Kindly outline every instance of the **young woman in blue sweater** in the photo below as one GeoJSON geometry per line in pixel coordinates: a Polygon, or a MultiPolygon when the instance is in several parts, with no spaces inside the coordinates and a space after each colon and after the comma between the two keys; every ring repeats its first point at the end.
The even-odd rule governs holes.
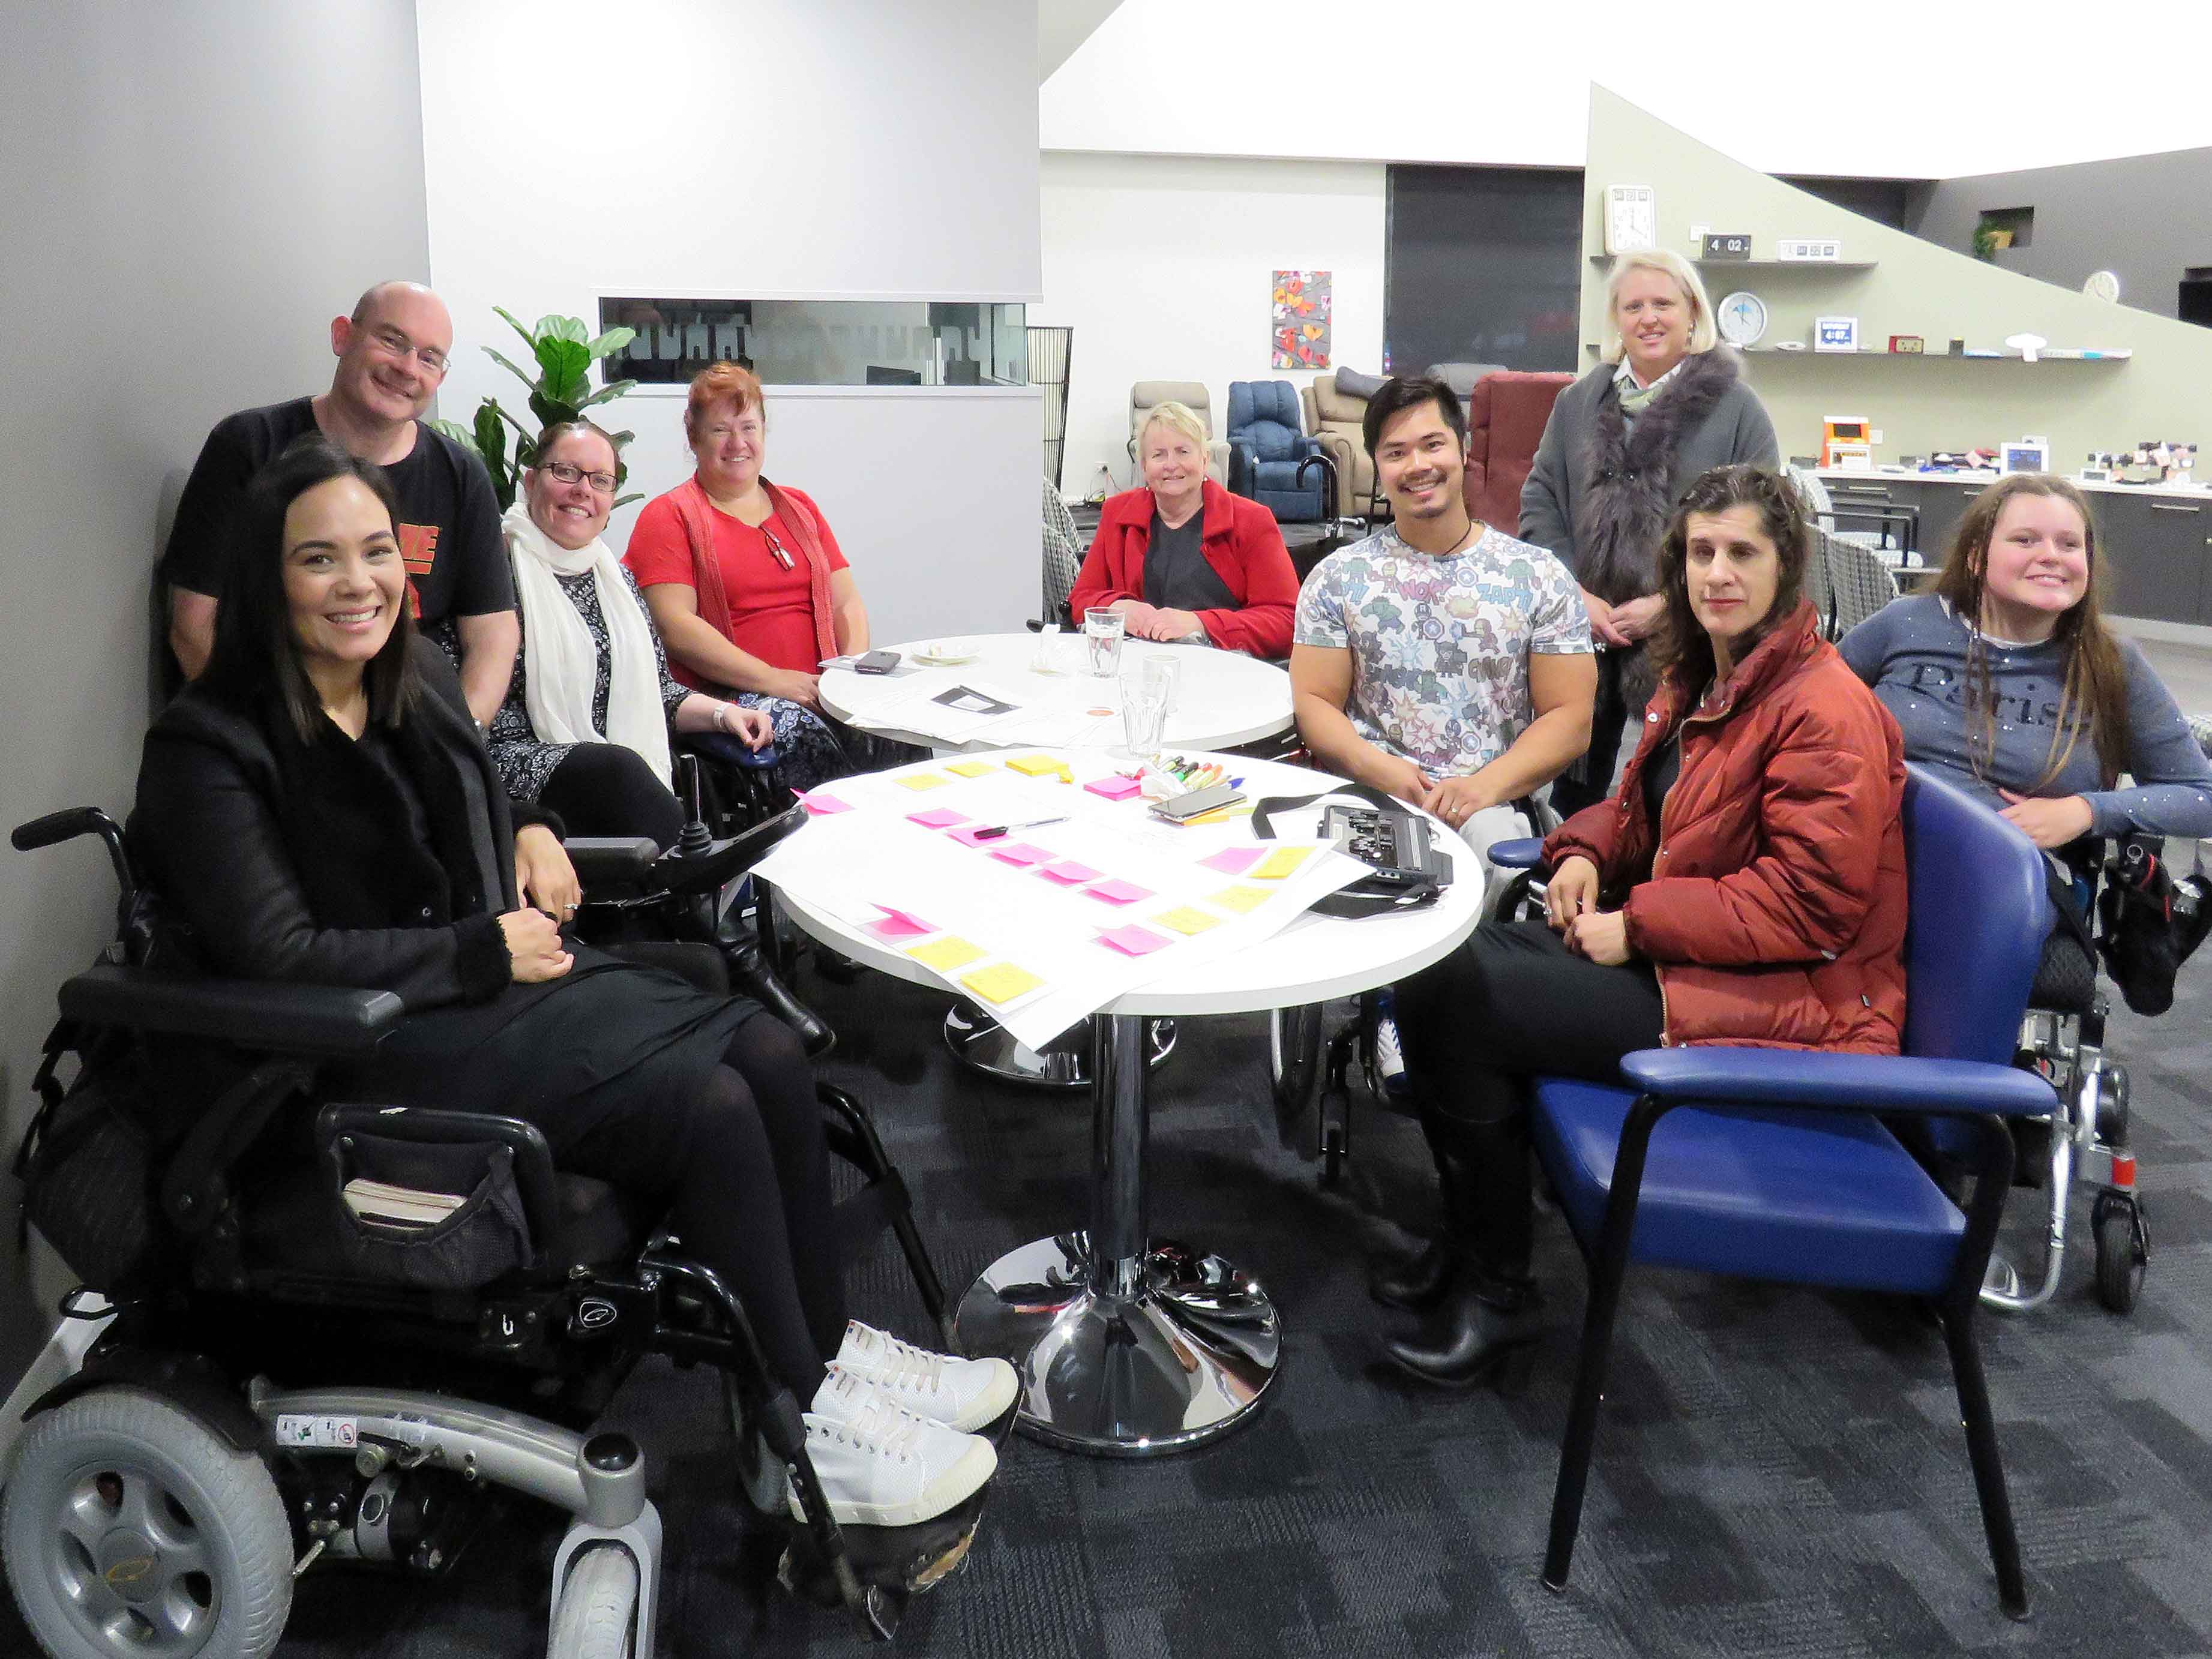
{"type": "Polygon", "coordinates": [[[1977,496],[1960,524],[1935,592],[1899,599],[1848,633],[1839,651],[1899,722],[1908,757],[1992,802],[2040,848],[2056,852],[2093,835],[2212,836],[2212,769],[2175,702],[2135,644],[2114,635],[2102,621],[2103,559],[2086,498],[2070,481],[2045,475],[2013,475],[1977,496]]]}

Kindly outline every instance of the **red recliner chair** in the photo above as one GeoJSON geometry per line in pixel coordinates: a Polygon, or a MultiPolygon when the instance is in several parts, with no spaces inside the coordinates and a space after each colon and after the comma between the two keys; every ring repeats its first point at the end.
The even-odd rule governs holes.
{"type": "Polygon", "coordinates": [[[1568,373],[1504,370],[1487,374],[1476,383],[1466,405],[1468,428],[1463,498],[1471,516],[1513,535],[1518,532],[1520,496],[1554,401],[1575,377],[1568,373]]]}

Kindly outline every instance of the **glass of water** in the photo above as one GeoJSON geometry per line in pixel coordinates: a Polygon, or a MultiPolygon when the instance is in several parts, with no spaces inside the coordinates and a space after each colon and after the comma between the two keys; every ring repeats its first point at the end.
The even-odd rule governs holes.
{"type": "Polygon", "coordinates": [[[1085,614],[1085,633],[1088,647],[1089,671],[1094,676],[1111,678],[1118,670],[1126,621],[1123,612],[1106,608],[1088,609],[1085,614]]]}
{"type": "Polygon", "coordinates": [[[1121,706],[1125,744],[1133,758],[1146,761],[1158,756],[1164,745],[1165,720],[1174,708],[1179,684],[1179,663],[1171,658],[1156,655],[1146,658],[1121,674],[1121,706]]]}

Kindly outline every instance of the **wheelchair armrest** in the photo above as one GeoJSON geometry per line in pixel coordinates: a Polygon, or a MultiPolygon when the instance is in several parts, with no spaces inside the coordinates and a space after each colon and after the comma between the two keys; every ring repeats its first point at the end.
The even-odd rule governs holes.
{"type": "Polygon", "coordinates": [[[645,837],[570,837],[562,843],[580,882],[586,886],[609,882],[636,883],[644,880],[660,852],[654,841],[645,837]]]}
{"type": "Polygon", "coordinates": [[[1700,1045],[1640,1051],[1624,1057],[1620,1068],[1628,1084],[1665,1102],[1954,1115],[1989,1114],[2029,1116],[2049,1115],[2057,1103],[2051,1085],[2034,1073],[1992,1063],[1900,1056],[1797,1052],[1700,1045]]]}
{"type": "Polygon", "coordinates": [[[1492,843],[1486,855],[1492,867],[1502,869],[1526,869],[1540,866],[1544,842],[1540,836],[1503,840],[1492,843]]]}
{"type": "Polygon", "coordinates": [[[314,985],[204,977],[102,963],[75,976],[64,983],[58,996],[63,1015],[89,1024],[215,1038],[245,1047],[290,1054],[331,1056],[365,1054],[397,1025],[404,1011],[402,1000],[393,993],[314,985]]]}
{"type": "Polygon", "coordinates": [[[703,732],[686,734],[679,740],[679,746],[708,759],[743,770],[763,770],[774,768],[780,759],[772,741],[757,750],[749,749],[740,739],[726,732],[703,732]]]}
{"type": "Polygon", "coordinates": [[[648,888],[673,894],[697,893],[718,889],[743,874],[768,854],[776,844],[804,825],[807,818],[804,809],[794,801],[786,811],[725,840],[715,842],[701,853],[685,854],[678,846],[655,860],[644,878],[648,888]]]}

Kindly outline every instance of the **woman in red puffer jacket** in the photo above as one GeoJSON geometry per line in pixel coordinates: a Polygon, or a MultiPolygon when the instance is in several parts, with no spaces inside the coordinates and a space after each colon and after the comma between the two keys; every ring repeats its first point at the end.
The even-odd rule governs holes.
{"type": "Polygon", "coordinates": [[[1662,673],[1619,793],[1577,814],[1547,839],[1547,918],[1484,926],[1462,950],[1397,988],[1397,1016],[1408,1073],[1444,1187],[1446,1235],[1410,1263],[1376,1276],[1379,1300],[1440,1315],[1427,1334],[1388,1344],[1395,1361],[1427,1381],[1458,1386],[1494,1376],[1535,1334],[1524,1079],[1535,1073],[1616,1082],[1620,1056],[1647,1047],[1699,1042],[1894,1054],[1903,1026],[1906,885],[1901,817],[1905,769],[1899,726],[1819,632],[1814,611],[1799,597],[1809,539],[1797,497],[1784,478],[1748,465],[1706,472],[1680,502],[1657,558],[1665,616],[1656,643],[1662,673]]]}

